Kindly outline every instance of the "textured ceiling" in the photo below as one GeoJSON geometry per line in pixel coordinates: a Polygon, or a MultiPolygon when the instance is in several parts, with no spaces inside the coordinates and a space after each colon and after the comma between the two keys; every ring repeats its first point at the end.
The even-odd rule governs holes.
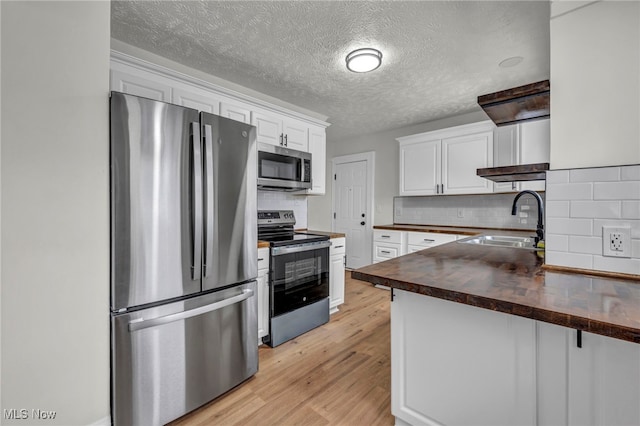
{"type": "Polygon", "coordinates": [[[339,140],[356,135],[392,129],[477,110],[476,96],[549,78],[549,3],[545,1],[348,1],[248,1],[112,1],[112,37],[121,41],[194,68],[327,116],[332,125],[328,130],[329,140],[339,140]],[[348,52],[358,47],[375,47],[383,52],[383,65],[372,73],[358,74],[346,70],[344,59],[348,52]],[[517,67],[501,68],[497,63],[514,55],[525,58],[517,67]]]}

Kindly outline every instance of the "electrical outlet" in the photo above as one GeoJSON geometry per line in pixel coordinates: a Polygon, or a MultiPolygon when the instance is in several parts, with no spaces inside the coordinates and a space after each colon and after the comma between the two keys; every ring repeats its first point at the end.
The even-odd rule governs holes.
{"type": "Polygon", "coordinates": [[[603,256],[627,258],[630,258],[631,246],[630,236],[631,232],[630,226],[603,226],[603,256]]]}
{"type": "Polygon", "coordinates": [[[462,208],[458,208],[457,211],[457,217],[460,218],[464,218],[464,210],[462,208]]]}

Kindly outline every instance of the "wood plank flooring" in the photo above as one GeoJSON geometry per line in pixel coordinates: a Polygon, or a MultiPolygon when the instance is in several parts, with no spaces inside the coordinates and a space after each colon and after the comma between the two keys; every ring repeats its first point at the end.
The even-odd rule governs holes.
{"type": "Polygon", "coordinates": [[[272,348],[262,345],[259,350],[259,372],[252,378],[210,403],[173,422],[171,426],[223,425],[394,425],[390,409],[390,292],[350,278],[350,272],[346,272],[345,301],[338,313],[331,316],[330,322],[276,348],[272,348]]]}

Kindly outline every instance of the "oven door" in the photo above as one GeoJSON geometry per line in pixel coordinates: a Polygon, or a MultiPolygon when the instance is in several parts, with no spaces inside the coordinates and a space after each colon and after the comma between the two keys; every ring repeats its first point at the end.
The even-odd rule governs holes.
{"type": "Polygon", "coordinates": [[[271,264],[270,298],[271,318],[294,310],[303,306],[311,304],[329,296],[329,240],[324,242],[279,247],[272,249],[271,264]]]}
{"type": "Polygon", "coordinates": [[[309,153],[275,146],[261,143],[258,148],[258,187],[262,189],[268,189],[295,190],[311,188],[311,154],[309,153]]]}

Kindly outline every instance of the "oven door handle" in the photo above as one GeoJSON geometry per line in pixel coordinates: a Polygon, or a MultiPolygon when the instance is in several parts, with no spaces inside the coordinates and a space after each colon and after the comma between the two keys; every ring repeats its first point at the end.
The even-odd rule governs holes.
{"type": "Polygon", "coordinates": [[[276,247],[272,248],[271,253],[272,256],[277,256],[281,255],[301,252],[319,249],[327,248],[331,246],[331,241],[323,241],[321,242],[305,244],[276,247]]]}

